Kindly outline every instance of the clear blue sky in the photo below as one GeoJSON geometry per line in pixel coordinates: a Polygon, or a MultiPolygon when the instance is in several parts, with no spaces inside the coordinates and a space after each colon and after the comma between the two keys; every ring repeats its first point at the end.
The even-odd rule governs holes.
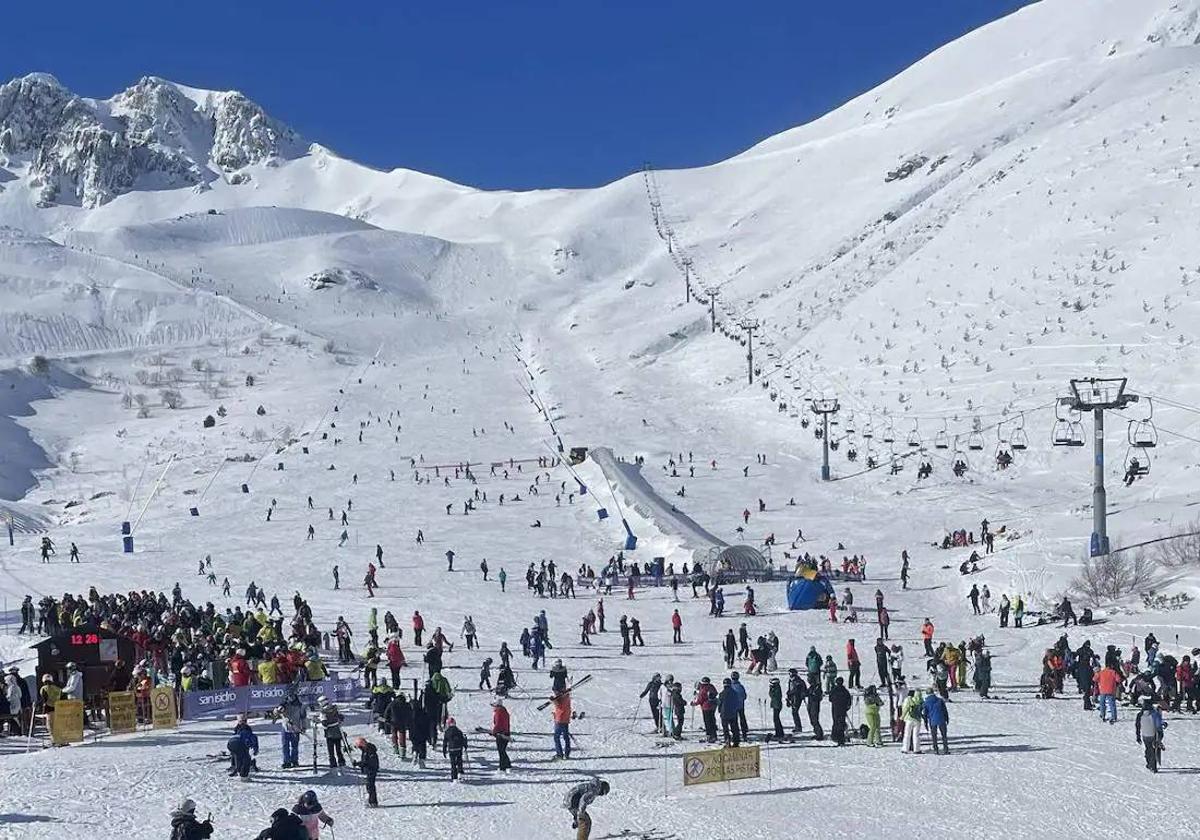
{"type": "Polygon", "coordinates": [[[148,73],[204,88],[242,90],[274,116],[346,156],[380,168],[410,167],[481,187],[590,186],[620,177],[648,160],[663,168],[705,164],[729,156],[773,134],[813,118],[878,83],[957,35],[1027,4],[1029,0],[860,0],[842,3],[819,0],[751,0],[741,3],[706,0],[347,0],[247,0],[66,2],[5,4],[0,36],[0,76],[7,78],[36,70],[50,72],[79,94],[104,98],[148,73]]]}

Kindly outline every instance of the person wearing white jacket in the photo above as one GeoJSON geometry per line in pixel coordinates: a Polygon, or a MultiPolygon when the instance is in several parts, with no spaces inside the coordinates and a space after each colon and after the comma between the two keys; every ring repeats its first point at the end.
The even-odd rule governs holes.
{"type": "Polygon", "coordinates": [[[83,700],[83,676],[74,663],[67,663],[67,677],[63,692],[63,696],[68,699],[83,700]]]}
{"type": "Polygon", "coordinates": [[[15,674],[10,672],[5,676],[5,694],[11,718],[9,722],[11,734],[20,734],[20,722],[22,718],[22,698],[18,682],[18,678],[15,674]]]}

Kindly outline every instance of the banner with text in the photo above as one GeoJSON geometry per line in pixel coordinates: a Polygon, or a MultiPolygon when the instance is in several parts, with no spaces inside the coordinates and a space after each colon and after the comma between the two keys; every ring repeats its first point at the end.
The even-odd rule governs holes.
{"type": "MultiPolygon", "coordinates": [[[[189,720],[220,718],[258,711],[269,711],[282,704],[293,686],[286,684],[271,684],[234,687],[204,691],[185,692],[182,696],[182,718],[189,720]]],[[[319,681],[299,682],[294,689],[303,703],[314,704],[324,698],[335,702],[346,702],[354,700],[359,692],[359,683],[353,676],[319,681]]]]}
{"type": "Polygon", "coordinates": [[[108,703],[110,731],[115,734],[136,732],[137,724],[134,693],[130,691],[113,691],[108,694],[108,703]]]}

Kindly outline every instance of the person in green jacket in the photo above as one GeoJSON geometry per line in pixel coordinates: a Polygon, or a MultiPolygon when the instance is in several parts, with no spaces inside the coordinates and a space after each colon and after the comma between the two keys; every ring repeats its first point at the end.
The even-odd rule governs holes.
{"type": "Polygon", "coordinates": [[[1014,605],[1014,627],[1019,628],[1023,626],[1023,619],[1025,611],[1025,603],[1023,599],[1020,595],[1017,595],[1014,605]]]}
{"type": "Polygon", "coordinates": [[[864,717],[868,727],[867,746],[878,747],[883,745],[880,729],[882,701],[875,685],[870,685],[863,694],[864,717]]]}
{"type": "Polygon", "coordinates": [[[781,711],[783,707],[783,692],[779,678],[772,678],[769,685],[769,702],[772,713],[774,728],[774,736],[777,741],[783,740],[784,736],[784,731],[781,719],[781,711]]]}
{"type": "Polygon", "coordinates": [[[922,720],[923,695],[919,689],[911,689],[902,706],[902,718],[904,722],[904,752],[920,754],[920,731],[922,720]]]}

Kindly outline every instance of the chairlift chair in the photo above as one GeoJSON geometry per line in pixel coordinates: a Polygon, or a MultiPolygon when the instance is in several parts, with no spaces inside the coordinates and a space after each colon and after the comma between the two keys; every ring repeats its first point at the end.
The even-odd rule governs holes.
{"type": "Polygon", "coordinates": [[[894,427],[890,422],[884,432],[883,437],[883,442],[890,444],[895,442],[895,436],[894,427]]]}
{"type": "Polygon", "coordinates": [[[1130,446],[1137,449],[1151,449],[1156,447],[1158,435],[1155,426],[1148,420],[1137,420],[1129,422],[1128,434],[1130,446]]]}
{"type": "Polygon", "coordinates": [[[1010,436],[1009,444],[1014,451],[1025,451],[1028,447],[1028,437],[1025,431],[1024,413],[1022,413],[1018,420],[1018,424],[1010,436]]]}
{"type": "Polygon", "coordinates": [[[938,431],[935,435],[934,442],[934,448],[938,450],[949,450],[950,442],[948,433],[944,425],[942,430],[938,431]]]}
{"type": "Polygon", "coordinates": [[[984,448],[984,441],[981,433],[977,432],[973,432],[968,435],[967,442],[967,449],[971,451],[982,451],[984,448]]]}
{"type": "Polygon", "coordinates": [[[922,446],[922,441],[919,432],[918,424],[914,421],[914,425],[907,438],[907,445],[912,448],[918,448],[922,446]]]}

